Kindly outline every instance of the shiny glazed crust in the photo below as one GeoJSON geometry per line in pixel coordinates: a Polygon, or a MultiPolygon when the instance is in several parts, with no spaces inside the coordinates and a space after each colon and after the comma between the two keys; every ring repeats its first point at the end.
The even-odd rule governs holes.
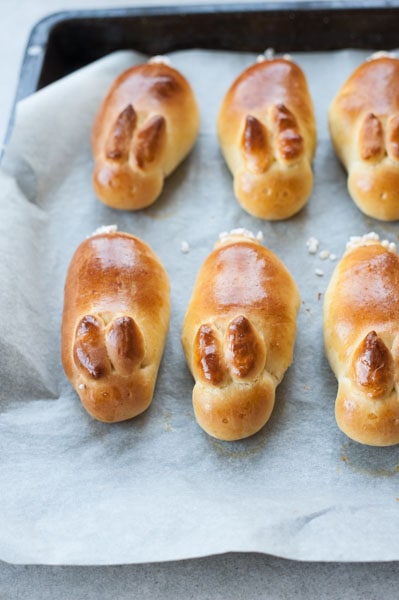
{"type": "Polygon", "coordinates": [[[94,190],[98,198],[111,207],[119,209],[137,210],[152,204],[159,196],[163,188],[164,178],[171,174],[190,151],[196,139],[199,127],[199,111],[194,94],[188,82],[177,70],[162,62],[151,62],[130,68],[119,76],[113,84],[98,111],[92,130],[92,150],[95,162],[93,177],[94,190]]]}
{"type": "Polygon", "coordinates": [[[337,422],[342,431],[357,442],[374,446],[387,446],[399,443],[398,355],[399,345],[399,258],[396,253],[386,248],[379,242],[370,242],[347,251],[336,268],[326,291],[324,303],[324,334],[326,354],[339,383],[335,409],[337,422]]]}
{"type": "Polygon", "coordinates": [[[262,428],[272,413],[275,397],[275,389],[292,361],[296,329],[296,319],[299,306],[299,294],[293,279],[279,259],[269,250],[256,241],[243,236],[232,235],[217,244],[200,269],[184,321],[182,333],[182,343],[187,363],[195,380],[193,395],[194,413],[199,424],[209,435],[222,440],[236,440],[248,437],[262,428]]]}
{"type": "Polygon", "coordinates": [[[348,173],[348,189],[352,198],[360,210],[367,215],[383,221],[399,220],[399,60],[389,56],[378,56],[365,62],[357,68],[344,84],[331,104],[329,112],[329,124],[332,142],[338,156],[348,173]]]}
{"type": "Polygon", "coordinates": [[[222,152],[234,179],[234,191],[239,202],[246,211],[262,219],[275,220],[286,219],[299,211],[307,201],[312,191],[313,181],[311,166],[316,144],[316,130],[313,106],[305,77],[299,66],[289,59],[278,58],[261,61],[248,68],[237,78],[228,91],[222,103],[218,118],[218,134],[222,152]]]}
{"type": "Polygon", "coordinates": [[[108,422],[115,422],[129,419],[143,412],[151,403],[158,370],[166,339],[170,315],[169,280],[165,270],[149,246],[137,238],[125,233],[102,233],[86,239],[77,249],[70,264],[66,279],[62,323],[61,350],[63,367],[68,378],[88,412],[97,419],[108,422]]]}

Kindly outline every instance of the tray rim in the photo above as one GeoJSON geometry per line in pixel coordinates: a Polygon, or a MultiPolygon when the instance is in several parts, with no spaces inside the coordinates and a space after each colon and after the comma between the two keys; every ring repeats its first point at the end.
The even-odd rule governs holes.
{"type": "MultiPolygon", "coordinates": [[[[266,3],[256,2],[246,3],[242,1],[223,4],[208,3],[184,5],[180,4],[158,5],[149,6],[143,5],[132,7],[118,7],[106,9],[75,9],[59,11],[49,14],[38,21],[31,29],[25,49],[23,59],[22,68],[25,62],[38,67],[42,65],[46,47],[51,33],[56,26],[64,22],[88,19],[120,18],[129,17],[153,17],[171,15],[198,15],[218,13],[228,14],[266,12],[264,13],[299,12],[343,12],[389,9],[399,9],[399,0],[336,0],[325,1],[321,0],[284,0],[280,2],[276,0],[266,3]],[[44,49],[40,54],[32,56],[29,52],[31,46],[40,46],[44,49]]],[[[36,85],[30,93],[37,91],[38,75],[35,79],[36,85]]]]}
{"type": "Polygon", "coordinates": [[[87,19],[94,20],[99,19],[136,18],[187,15],[224,14],[255,13],[259,12],[268,13],[303,13],[310,12],[331,13],[361,11],[399,10],[399,0],[286,0],[280,2],[276,0],[266,3],[253,1],[246,3],[242,0],[219,4],[212,2],[207,3],[153,5],[149,6],[142,4],[130,7],[120,7],[81,9],[69,9],[50,13],[40,19],[32,26],[25,45],[9,119],[0,154],[0,162],[9,141],[14,123],[16,107],[19,101],[37,91],[49,40],[54,29],[62,23],[87,19]]]}
{"type": "MultiPolygon", "coordinates": [[[[51,20],[51,16],[56,17],[58,18],[54,21],[55,23],[62,22],[65,20],[63,16],[64,14],[71,15],[73,12],[75,16],[77,12],[79,12],[81,17],[85,18],[88,13],[94,14],[92,12],[96,13],[95,16],[101,16],[98,14],[102,11],[94,10],[96,11],[64,11],[58,13],[54,13],[54,14],[44,18],[42,21],[46,21],[51,20]]],[[[316,3],[306,3],[312,5],[317,4],[320,6],[325,6],[324,4],[316,3]]],[[[344,5],[345,9],[345,13],[347,11],[348,5],[344,5]]],[[[281,5],[278,6],[279,12],[281,9],[281,5]]],[[[123,11],[122,17],[125,16],[125,12],[123,11]]],[[[77,17],[73,16],[72,16],[72,20],[73,20],[77,17]]],[[[365,7],[362,3],[361,9],[365,7]]],[[[390,4],[388,8],[392,8],[390,4]]],[[[343,4],[341,1],[339,4],[343,4]]],[[[140,16],[143,14],[142,12],[140,16]]],[[[373,5],[375,4],[374,2],[373,5]]],[[[328,13],[328,8],[327,11],[328,13]]],[[[110,11],[113,12],[115,11],[110,11]]],[[[165,13],[168,14],[170,13],[165,13]]]]}

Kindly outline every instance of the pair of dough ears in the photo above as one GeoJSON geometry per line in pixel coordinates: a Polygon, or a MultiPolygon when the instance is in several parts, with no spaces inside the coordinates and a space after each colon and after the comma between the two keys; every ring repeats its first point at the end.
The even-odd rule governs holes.
{"type": "Polygon", "coordinates": [[[116,317],[106,324],[103,317],[88,314],[84,316],[77,325],[73,347],[73,356],[75,365],[84,376],[93,380],[99,380],[114,370],[121,375],[129,375],[135,367],[140,366],[143,360],[145,351],[143,335],[132,317],[125,315],[116,317]]]}
{"type": "Polygon", "coordinates": [[[132,104],[128,104],[125,108],[118,116],[112,126],[107,138],[105,148],[105,155],[107,159],[121,163],[126,162],[133,157],[134,162],[138,169],[144,171],[151,168],[156,168],[160,163],[164,153],[166,145],[166,123],[165,118],[161,115],[154,115],[148,118],[144,123],[139,126],[138,121],[137,114],[132,104]]]}
{"type": "Polygon", "coordinates": [[[258,174],[266,172],[275,159],[285,162],[298,159],[304,153],[304,142],[294,115],[283,103],[271,105],[269,112],[269,129],[258,119],[250,114],[246,116],[240,147],[243,158],[249,171],[258,174]]]}
{"type": "Polygon", "coordinates": [[[231,379],[244,381],[249,378],[254,379],[264,368],[266,357],[265,344],[249,319],[241,314],[230,321],[224,335],[214,326],[208,323],[201,325],[197,332],[194,342],[194,362],[193,367],[198,378],[214,386],[222,387],[231,379]]]}

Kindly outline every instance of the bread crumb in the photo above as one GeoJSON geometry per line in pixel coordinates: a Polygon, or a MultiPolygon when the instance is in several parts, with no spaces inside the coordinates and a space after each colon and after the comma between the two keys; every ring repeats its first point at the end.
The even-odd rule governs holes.
{"type": "Polygon", "coordinates": [[[391,251],[396,252],[396,244],[387,240],[382,240],[381,243],[382,246],[387,249],[391,251]]]}
{"type": "Polygon", "coordinates": [[[82,390],[86,389],[86,385],[84,383],[80,383],[82,384],[79,384],[78,388],[81,390],[82,390]]]}
{"type": "Polygon", "coordinates": [[[275,52],[274,48],[267,48],[262,55],[258,55],[256,62],[259,63],[260,63],[266,60],[270,60],[274,58],[275,54],[275,52]]]}
{"type": "Polygon", "coordinates": [[[360,246],[369,245],[375,243],[379,243],[390,252],[396,253],[396,244],[393,242],[389,242],[389,240],[381,240],[378,234],[374,232],[370,232],[362,236],[351,236],[348,241],[346,245],[346,249],[349,250],[360,246]]]}
{"type": "Polygon", "coordinates": [[[90,237],[101,234],[106,233],[112,233],[116,232],[118,228],[117,225],[113,224],[115,225],[111,225],[105,226],[106,225],[101,226],[98,228],[90,235],[87,237],[90,237]]]}
{"type": "Polygon", "coordinates": [[[148,60],[149,65],[150,64],[164,64],[169,66],[171,65],[171,61],[168,57],[161,55],[156,55],[152,57],[148,60]]]}
{"type": "Polygon", "coordinates": [[[190,246],[188,242],[186,241],[182,241],[181,244],[180,248],[182,253],[187,254],[190,250],[190,246]]]}
{"type": "Polygon", "coordinates": [[[260,241],[260,242],[263,241],[263,234],[260,230],[256,235],[251,232],[251,231],[244,228],[238,228],[234,229],[229,232],[222,232],[219,234],[219,238],[222,242],[225,238],[236,235],[239,236],[243,236],[260,241]]]}
{"type": "Polygon", "coordinates": [[[316,254],[318,250],[319,246],[319,240],[313,237],[310,237],[306,242],[306,244],[309,254],[316,254]]]}
{"type": "Polygon", "coordinates": [[[323,260],[327,260],[325,259],[329,258],[330,254],[329,250],[323,250],[319,253],[319,257],[323,260]]]}
{"type": "Polygon", "coordinates": [[[338,258],[337,257],[335,254],[331,253],[329,257],[331,261],[334,261],[338,258]]]}
{"type": "MultiPolygon", "coordinates": [[[[257,64],[265,61],[274,59],[276,54],[274,48],[267,48],[264,52],[263,54],[259,55],[258,56],[256,60],[257,64]]],[[[289,61],[293,60],[291,55],[287,53],[280,56],[284,59],[289,61]]]]}
{"type": "Polygon", "coordinates": [[[324,276],[324,271],[318,268],[316,268],[315,271],[315,276],[316,274],[319,278],[320,277],[324,276]]]}
{"type": "Polygon", "coordinates": [[[366,61],[369,61],[377,59],[386,57],[391,58],[395,58],[395,52],[381,51],[376,51],[367,58],[366,61]]]}

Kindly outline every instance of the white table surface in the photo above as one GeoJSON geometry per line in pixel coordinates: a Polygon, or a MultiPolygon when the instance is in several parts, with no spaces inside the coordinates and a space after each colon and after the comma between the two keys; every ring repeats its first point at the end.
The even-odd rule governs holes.
{"type": "MultiPolygon", "coordinates": [[[[175,600],[191,598],[196,600],[281,599],[309,600],[313,599],[388,600],[398,599],[399,563],[361,564],[301,563],[264,555],[239,553],[168,563],[98,567],[84,567],[29,565],[12,565],[0,562],[0,600],[7,600],[70,600],[101,600],[106,599],[175,600]]],[[[0,137],[3,141],[12,106],[25,46],[30,32],[37,21],[51,13],[65,10],[179,4],[201,4],[203,0],[184,2],[180,0],[135,1],[89,0],[0,0],[1,13],[0,28],[0,137]]],[[[225,0],[213,3],[225,4],[225,0]]]]}

